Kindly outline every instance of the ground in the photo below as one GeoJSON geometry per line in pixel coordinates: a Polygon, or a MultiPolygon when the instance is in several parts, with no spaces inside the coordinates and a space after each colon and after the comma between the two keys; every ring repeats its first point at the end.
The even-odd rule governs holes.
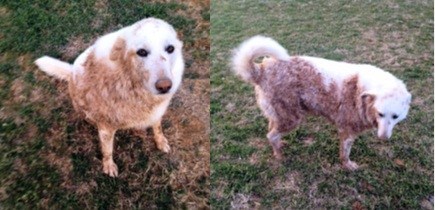
{"type": "Polygon", "coordinates": [[[433,132],[434,128],[433,89],[433,1],[344,1],[340,0],[326,1],[281,1],[267,0],[249,1],[233,0],[211,1],[211,87],[211,206],[216,209],[414,209],[433,209],[433,132]],[[287,144],[283,150],[283,161],[276,161],[272,155],[272,150],[266,139],[267,123],[256,104],[253,88],[235,77],[230,70],[231,50],[244,40],[258,34],[271,36],[288,49],[290,55],[307,55],[348,62],[372,64],[389,71],[405,82],[413,97],[410,111],[407,119],[396,126],[393,136],[388,142],[378,140],[374,131],[366,132],[358,138],[352,149],[351,158],[362,166],[360,170],[353,172],[344,171],[340,166],[338,154],[338,138],[335,128],[322,118],[311,117],[297,129],[285,136],[284,140],[287,144]]]}
{"type": "Polygon", "coordinates": [[[32,1],[0,1],[0,113],[0,208],[11,209],[35,208],[46,209],[112,208],[121,209],[207,209],[211,207],[218,209],[433,209],[433,115],[433,9],[434,1],[345,1],[341,0],[321,1],[228,0],[200,1],[87,0],[78,2],[32,1]],[[389,71],[404,81],[413,95],[409,117],[397,126],[390,141],[378,141],[372,131],[360,136],[352,149],[351,158],[361,164],[361,170],[348,173],[339,166],[336,129],[320,118],[312,118],[285,137],[284,160],[278,163],[272,156],[272,151],[265,138],[267,123],[256,105],[252,87],[236,78],[229,70],[230,51],[245,39],[257,34],[269,35],[280,42],[292,55],[303,54],[356,63],[369,63],[389,71]],[[121,170],[119,178],[111,178],[101,173],[101,157],[95,128],[76,115],[66,92],[66,84],[40,72],[32,61],[45,54],[71,62],[99,36],[135,22],[145,16],[157,16],[173,24],[184,43],[186,69],[183,85],[177,93],[163,119],[163,129],[174,151],[168,155],[157,150],[149,134],[144,142],[131,130],[118,132],[116,136],[115,161],[121,170]]]}
{"type": "Polygon", "coordinates": [[[125,209],[209,208],[210,180],[209,143],[210,123],[209,107],[210,101],[209,62],[209,1],[124,1],[89,0],[80,2],[32,1],[9,1],[0,3],[0,92],[0,208],[13,209],[38,207],[43,209],[86,208],[106,209],[110,208],[125,209]],[[133,130],[118,131],[115,138],[114,160],[118,164],[120,173],[119,178],[111,178],[102,173],[101,157],[96,128],[83,119],[74,111],[66,90],[68,84],[50,77],[38,70],[33,61],[40,56],[48,55],[71,62],[101,35],[131,24],[146,16],[154,16],[166,20],[174,26],[183,42],[186,67],[182,86],[176,94],[163,118],[163,130],[172,149],[171,154],[164,154],[156,148],[152,135],[147,135],[144,142],[133,130]]]}

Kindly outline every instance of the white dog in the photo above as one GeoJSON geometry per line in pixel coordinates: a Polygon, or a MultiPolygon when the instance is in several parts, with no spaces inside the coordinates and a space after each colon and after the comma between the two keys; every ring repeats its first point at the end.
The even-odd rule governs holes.
{"type": "Polygon", "coordinates": [[[173,95],[180,85],[184,68],[184,63],[182,53],[182,42],[177,38],[177,34],[171,25],[162,20],[153,18],[147,18],[100,38],[91,46],[78,56],[73,65],[45,56],[35,60],[36,65],[46,73],[68,81],[70,97],[76,110],[84,113],[89,121],[96,125],[98,129],[103,157],[103,172],[113,177],[118,176],[118,169],[112,158],[115,131],[119,129],[137,128],[142,129],[152,126],[157,147],[162,151],[166,153],[170,151],[170,147],[161,129],[161,119],[166,110],[173,95]]]}
{"type": "Polygon", "coordinates": [[[273,39],[260,36],[255,36],[243,42],[235,52],[233,58],[233,69],[242,79],[253,84],[255,88],[258,104],[269,121],[269,131],[267,136],[277,158],[281,158],[281,135],[292,130],[301,122],[304,116],[309,113],[323,116],[337,126],[340,139],[340,159],[344,167],[351,170],[357,169],[358,165],[349,159],[350,149],[358,133],[371,128],[377,128],[377,134],[380,139],[387,139],[391,137],[393,128],[396,124],[406,118],[410,104],[411,96],[403,82],[398,79],[391,74],[371,65],[345,63],[328,60],[320,58],[301,56],[290,57],[286,50],[273,39]],[[270,56],[259,65],[254,62],[259,56],[270,56]]]}

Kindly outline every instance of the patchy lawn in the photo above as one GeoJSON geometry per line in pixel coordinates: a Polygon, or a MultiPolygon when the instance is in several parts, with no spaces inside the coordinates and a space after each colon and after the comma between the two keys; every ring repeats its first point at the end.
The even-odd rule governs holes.
{"type": "Polygon", "coordinates": [[[345,1],[341,0],[323,1],[239,1],[222,0],[212,1],[211,24],[211,73],[211,163],[211,205],[217,209],[248,209],[252,208],[273,209],[433,209],[433,160],[434,102],[433,93],[433,1],[345,1]],[[289,144],[283,149],[285,159],[281,162],[274,161],[271,148],[266,140],[267,122],[256,105],[253,88],[235,77],[229,70],[230,51],[242,41],[256,34],[272,36],[294,55],[309,55],[356,63],[366,63],[378,66],[404,80],[413,96],[412,106],[408,118],[397,126],[390,141],[377,140],[373,132],[368,132],[358,138],[352,150],[351,158],[361,165],[361,169],[355,172],[348,172],[341,169],[338,156],[338,140],[335,128],[320,118],[310,118],[297,129],[284,137],[284,141],[289,144]]]}
{"type": "Polygon", "coordinates": [[[85,208],[112,209],[128,209],[209,208],[210,181],[209,108],[210,100],[209,63],[209,1],[155,1],[125,0],[47,1],[20,1],[1,1],[0,7],[0,101],[0,208],[11,209],[26,209],[34,207],[44,209],[81,209],[85,208]],[[67,84],[52,78],[37,69],[32,61],[45,54],[71,62],[100,36],[133,23],[147,16],[153,16],[167,20],[175,27],[184,43],[184,52],[186,64],[185,77],[182,86],[175,96],[168,111],[163,118],[163,128],[172,148],[171,154],[164,154],[157,149],[150,134],[144,141],[132,131],[120,131],[116,134],[114,158],[120,169],[120,177],[110,178],[102,173],[101,156],[96,128],[77,116],[73,109],[67,93],[67,84]]]}

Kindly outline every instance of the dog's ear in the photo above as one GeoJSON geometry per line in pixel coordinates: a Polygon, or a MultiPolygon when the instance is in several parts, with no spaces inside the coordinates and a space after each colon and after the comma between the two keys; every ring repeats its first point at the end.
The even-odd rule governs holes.
{"type": "Polygon", "coordinates": [[[361,100],[366,104],[370,104],[374,103],[374,102],[376,98],[376,97],[373,93],[367,92],[363,92],[361,95],[361,100]]]}
{"type": "Polygon", "coordinates": [[[115,42],[111,50],[110,55],[110,60],[115,61],[120,59],[124,56],[126,49],[126,43],[124,39],[122,38],[118,38],[115,42]]]}
{"type": "Polygon", "coordinates": [[[373,93],[367,92],[363,92],[360,96],[360,108],[359,106],[360,115],[365,117],[364,118],[367,120],[367,123],[371,123],[374,125],[376,125],[377,121],[376,120],[377,112],[375,108],[374,109],[374,104],[376,99],[376,95],[373,93]]]}

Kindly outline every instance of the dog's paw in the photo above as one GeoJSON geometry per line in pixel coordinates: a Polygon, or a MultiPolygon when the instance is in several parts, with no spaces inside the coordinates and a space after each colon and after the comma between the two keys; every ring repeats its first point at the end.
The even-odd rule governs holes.
{"type": "Polygon", "coordinates": [[[117,165],[112,161],[114,160],[110,160],[103,162],[103,172],[111,177],[117,177],[118,175],[118,169],[117,165]]]}
{"type": "Polygon", "coordinates": [[[275,159],[279,161],[283,159],[281,151],[274,151],[274,154],[273,154],[275,158],[275,159]]]}
{"type": "Polygon", "coordinates": [[[358,164],[354,162],[349,160],[350,161],[348,161],[344,163],[343,162],[343,167],[348,170],[353,171],[358,169],[359,168],[358,164]]]}
{"type": "Polygon", "coordinates": [[[156,144],[158,149],[166,153],[169,153],[170,151],[170,147],[166,138],[164,137],[160,137],[160,139],[159,137],[157,141],[156,139],[156,144]]]}
{"type": "Polygon", "coordinates": [[[287,143],[285,142],[280,141],[278,142],[277,143],[272,145],[273,149],[273,154],[275,158],[275,159],[280,160],[284,159],[283,158],[282,153],[282,147],[287,146],[287,143]]]}

